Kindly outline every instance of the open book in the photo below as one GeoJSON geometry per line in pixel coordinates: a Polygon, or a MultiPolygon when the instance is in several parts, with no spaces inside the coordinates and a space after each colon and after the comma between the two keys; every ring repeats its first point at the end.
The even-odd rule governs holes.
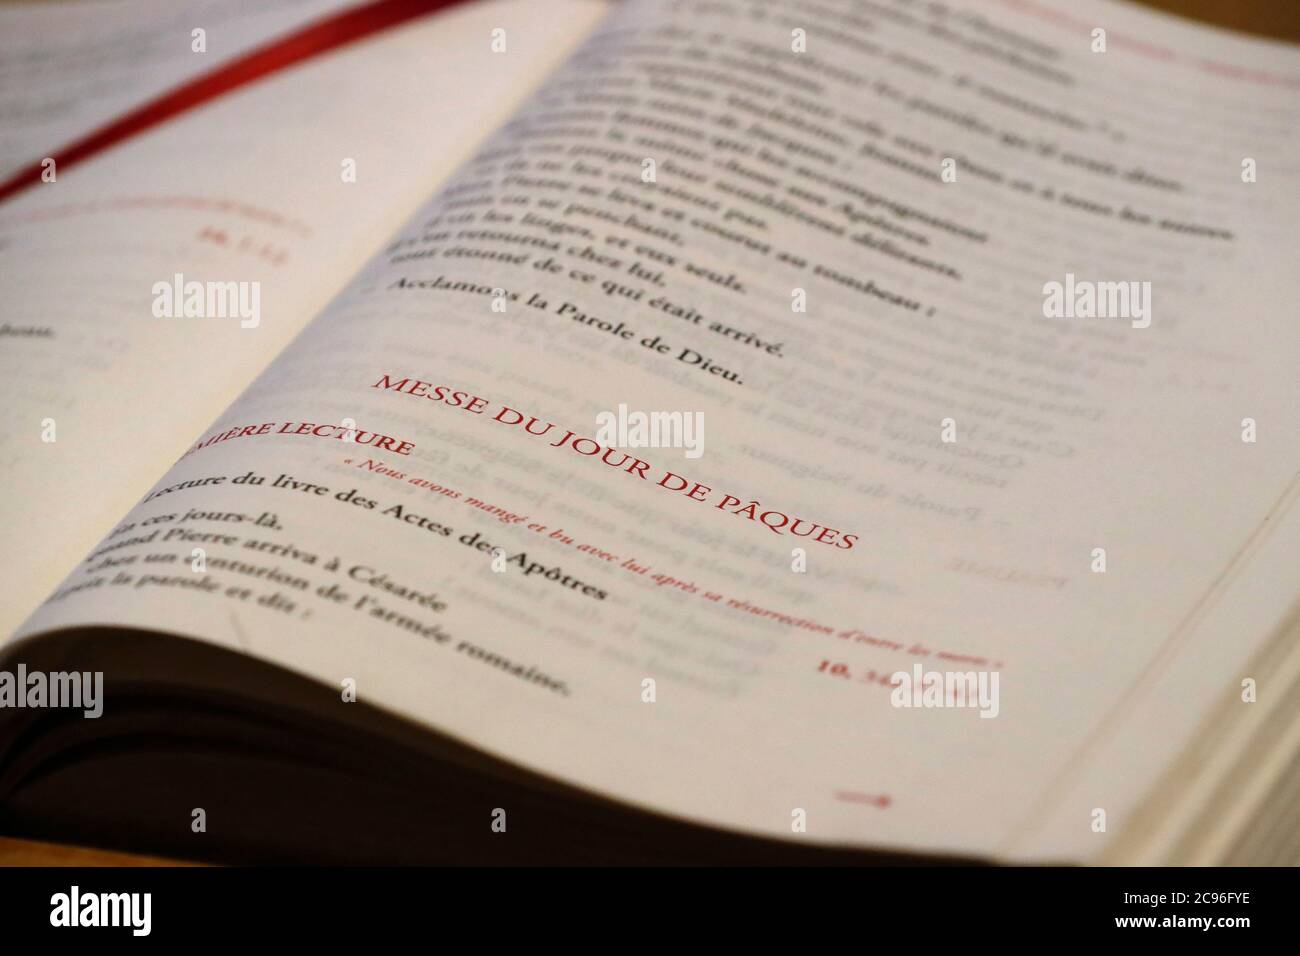
{"type": "Polygon", "coordinates": [[[944,858],[1009,861],[1300,862],[1300,832],[1287,823],[1300,783],[1300,424],[1297,242],[1300,56],[1294,49],[1093,0],[690,2],[481,2],[412,18],[231,89],[62,169],[56,149],[199,74],[347,9],[318,0],[280,8],[222,0],[182,13],[165,4],[0,9],[4,116],[0,173],[51,157],[51,175],[0,201],[1,580],[0,831],[194,858],[235,860],[700,861],[944,858]]]}

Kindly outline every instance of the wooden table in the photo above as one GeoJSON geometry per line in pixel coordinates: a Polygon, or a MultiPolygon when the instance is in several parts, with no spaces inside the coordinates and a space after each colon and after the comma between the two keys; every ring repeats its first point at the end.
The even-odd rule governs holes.
{"type": "Polygon", "coordinates": [[[144,856],[0,837],[0,866],[39,866],[48,867],[71,866],[187,866],[195,864],[144,856]]]}

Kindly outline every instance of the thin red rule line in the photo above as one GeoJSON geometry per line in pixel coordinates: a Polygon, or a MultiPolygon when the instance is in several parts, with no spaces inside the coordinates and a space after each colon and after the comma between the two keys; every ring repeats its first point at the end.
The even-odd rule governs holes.
{"type": "Polygon", "coordinates": [[[285,36],[193,80],[125,114],[83,138],[22,169],[0,185],[0,203],[41,181],[45,158],[53,158],[58,172],[229,92],[301,62],[456,3],[461,0],[375,0],[360,7],[340,12],[285,36]]]}

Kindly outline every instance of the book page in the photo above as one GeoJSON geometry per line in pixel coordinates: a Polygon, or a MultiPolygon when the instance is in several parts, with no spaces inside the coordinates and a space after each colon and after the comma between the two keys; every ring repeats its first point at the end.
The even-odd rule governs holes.
{"type": "Polygon", "coordinates": [[[554,4],[549,14],[520,0],[467,6],[429,17],[291,68],[205,105],[0,204],[0,395],[9,411],[0,430],[0,480],[6,493],[0,525],[0,568],[7,590],[0,608],[0,632],[8,636],[86,552],[373,253],[396,228],[596,22],[604,8],[584,0],[554,4]],[[185,311],[184,288],[192,282],[235,285],[225,309],[185,311]],[[492,51],[492,31],[503,27],[515,37],[504,54],[492,51]]]}
{"type": "Polygon", "coordinates": [[[0,7],[0,182],[10,174],[191,77],[221,65],[272,38],[336,10],[355,4],[354,0],[297,0],[268,4],[252,0],[199,0],[180,5],[168,0],[129,0],[107,3],[92,0],[56,3],[31,3],[0,7]]]}
{"type": "Polygon", "coordinates": [[[649,809],[788,839],[1027,859],[1087,859],[1101,853],[1206,713],[1294,603],[1297,469],[1295,276],[1297,52],[1104,3],[724,2],[628,2],[207,430],[21,631],[95,622],[172,629],[282,664],[524,765],[649,809]]]}

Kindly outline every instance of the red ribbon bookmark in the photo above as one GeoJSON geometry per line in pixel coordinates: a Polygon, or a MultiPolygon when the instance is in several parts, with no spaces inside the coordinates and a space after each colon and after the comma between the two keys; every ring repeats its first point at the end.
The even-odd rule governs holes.
{"type": "MultiPolygon", "coordinates": [[[[52,154],[58,172],[233,90],[256,81],[268,75],[398,25],[455,4],[461,0],[378,0],[338,13],[274,41],[190,81],[137,108],[52,154]]],[[[0,203],[41,180],[44,158],[23,169],[0,185],[0,203]]]]}

